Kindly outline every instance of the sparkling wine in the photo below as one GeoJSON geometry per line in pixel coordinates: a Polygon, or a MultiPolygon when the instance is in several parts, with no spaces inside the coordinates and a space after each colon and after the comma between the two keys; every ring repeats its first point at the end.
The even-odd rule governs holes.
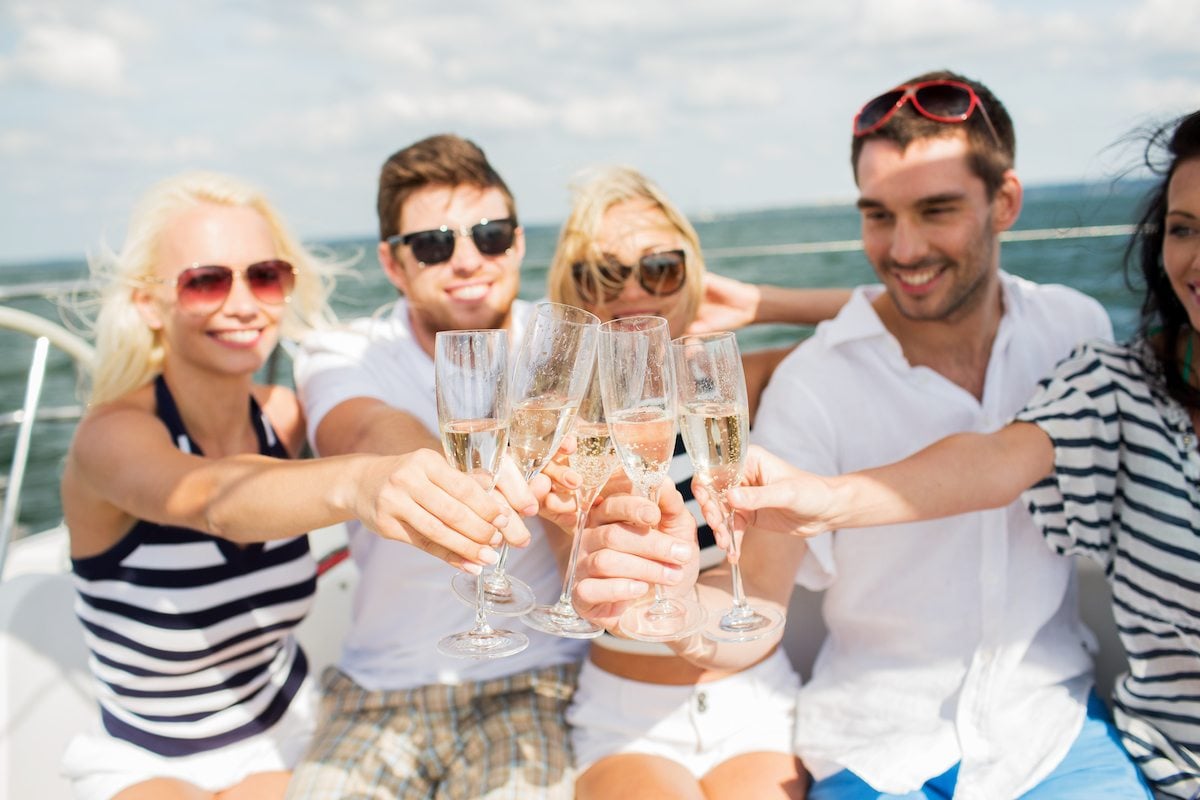
{"type": "Polygon", "coordinates": [[[489,419],[457,420],[444,424],[441,431],[444,450],[448,459],[456,468],[465,473],[481,473],[494,476],[499,467],[500,459],[503,454],[509,428],[501,420],[489,419]]]}
{"type": "Polygon", "coordinates": [[[744,406],[728,403],[697,403],[686,405],[680,418],[681,430],[684,441],[700,481],[721,494],[740,483],[748,438],[748,411],[744,406]]]}
{"type": "Polygon", "coordinates": [[[609,427],[606,423],[585,423],[581,422],[576,425],[575,433],[578,444],[575,453],[570,456],[569,462],[572,469],[580,474],[585,490],[600,486],[606,482],[616,462],[616,454],[611,438],[609,427]]]}
{"type": "Polygon", "coordinates": [[[577,406],[568,405],[566,398],[559,396],[548,396],[529,399],[518,404],[512,408],[509,432],[509,449],[523,475],[528,479],[536,474],[554,453],[576,415],[577,406]]]}
{"type": "Polygon", "coordinates": [[[675,429],[674,419],[667,414],[664,409],[633,409],[620,412],[610,418],[610,429],[617,453],[631,481],[644,492],[661,482],[667,473],[673,453],[675,429]]]}

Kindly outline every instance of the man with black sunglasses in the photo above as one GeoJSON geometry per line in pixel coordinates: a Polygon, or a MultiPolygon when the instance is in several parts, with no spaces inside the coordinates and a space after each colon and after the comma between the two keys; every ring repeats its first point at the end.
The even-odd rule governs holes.
{"type": "MultiPolygon", "coordinates": [[[[361,574],[351,623],[337,671],[326,678],[325,716],[310,755],[296,768],[288,797],[337,798],[352,796],[570,798],[574,788],[564,711],[573,691],[582,642],[535,635],[526,651],[501,659],[461,660],[438,654],[439,638],[471,627],[474,610],[457,598],[440,560],[413,547],[377,547],[375,535],[351,526],[349,547],[361,574]]],[[[400,453],[423,447],[439,450],[432,354],[437,331],[506,327],[519,340],[530,305],[516,298],[525,242],[509,188],[476,145],[454,135],[426,138],[393,154],[383,166],[378,190],[379,259],[386,275],[402,296],[389,311],[307,339],[296,365],[296,383],[307,413],[310,440],[321,455],[360,451],[400,453]]],[[[510,551],[506,569],[531,585],[537,597],[555,597],[560,581],[556,558],[535,520],[532,544],[510,551]]],[[[508,498],[528,496],[528,488],[512,470],[500,480],[508,498]]],[[[530,543],[524,528],[505,535],[513,545],[530,543]]],[[[486,547],[480,560],[494,564],[496,551],[486,547]]]]}
{"type": "MultiPolygon", "coordinates": [[[[1093,688],[1088,635],[1079,619],[1072,563],[1052,552],[1019,501],[1007,508],[921,523],[827,533],[808,540],[752,528],[745,537],[740,561],[748,592],[787,606],[794,582],[824,592],[823,615],[829,634],[797,702],[796,751],[813,777],[810,800],[900,797],[1043,798],[1149,797],[1093,688]]],[[[757,442],[800,469],[831,476],[896,461],[954,432],[996,430],[1020,410],[1043,377],[1082,340],[1111,338],[1111,327],[1100,304],[1066,287],[1036,285],[1001,271],[999,235],[1015,223],[1023,190],[1014,170],[1015,137],[1006,109],[983,85],[946,71],[916,77],[866,103],[853,122],[852,157],[865,251],[880,284],[858,288],[842,311],[780,364],[762,398],[752,434],[757,442]]],[[[646,560],[617,574],[599,572],[600,559],[589,560],[575,593],[581,612],[618,613],[628,579],[651,580],[662,571],[663,544],[645,535],[632,541],[646,560]]],[[[771,642],[734,649],[684,641],[675,647],[699,662],[753,661],[771,642]]],[[[710,612],[730,604],[727,585],[702,583],[698,590],[710,612]]],[[[750,471],[748,483],[769,484],[771,476],[750,471]]],[[[768,290],[772,309],[787,290],[768,290]]]]}

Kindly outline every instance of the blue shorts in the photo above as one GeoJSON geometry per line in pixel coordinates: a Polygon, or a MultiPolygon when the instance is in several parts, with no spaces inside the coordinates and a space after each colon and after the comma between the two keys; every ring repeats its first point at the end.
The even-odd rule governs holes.
{"type": "MultiPolygon", "coordinates": [[[[1089,699],[1086,720],[1078,737],[1059,766],[1033,789],[1021,796],[1020,800],[1116,800],[1123,798],[1149,799],[1153,796],[1144,779],[1121,745],[1119,735],[1103,702],[1093,691],[1089,699]]],[[[808,794],[808,800],[941,800],[953,797],[958,770],[956,765],[943,774],[930,780],[919,790],[901,795],[880,793],[850,771],[844,770],[812,785],[808,794]]]]}

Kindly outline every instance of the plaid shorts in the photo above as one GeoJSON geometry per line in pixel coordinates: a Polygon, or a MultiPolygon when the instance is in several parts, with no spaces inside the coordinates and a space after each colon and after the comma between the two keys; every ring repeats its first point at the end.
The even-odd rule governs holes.
{"type": "Polygon", "coordinates": [[[305,759],[296,767],[286,797],[374,800],[523,800],[537,798],[568,800],[573,797],[574,775],[568,730],[564,714],[576,686],[578,664],[563,664],[488,681],[455,685],[434,685],[399,691],[366,691],[333,667],[325,670],[325,690],[316,740],[305,759]]]}

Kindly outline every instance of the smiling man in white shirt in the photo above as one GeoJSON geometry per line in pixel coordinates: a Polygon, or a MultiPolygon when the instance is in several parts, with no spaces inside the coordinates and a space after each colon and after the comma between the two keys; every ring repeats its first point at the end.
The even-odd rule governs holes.
{"type": "MultiPolygon", "coordinates": [[[[469,660],[440,655],[437,640],[472,626],[475,611],[455,597],[444,562],[419,548],[376,546],[379,538],[360,526],[349,525],[350,551],[360,572],[350,628],[336,669],[325,676],[324,712],[313,748],[294,772],[289,798],[396,797],[569,798],[574,794],[571,754],[564,713],[574,689],[583,641],[533,634],[528,649],[506,658],[469,660]]],[[[377,255],[388,279],[402,295],[389,311],[308,337],[296,364],[296,383],[306,411],[310,440],[321,455],[350,452],[400,453],[423,447],[439,450],[433,355],[437,331],[505,327],[518,345],[531,305],[516,299],[524,242],[512,194],[475,143],[447,133],[421,140],[393,154],[382,167],[378,196],[380,239],[377,255]]],[[[552,597],[559,591],[560,574],[551,544],[535,519],[531,544],[511,551],[507,570],[531,585],[537,597],[552,597]]]]}
{"type": "MultiPolygon", "coordinates": [[[[1104,798],[1149,796],[1092,689],[1092,666],[1078,614],[1073,564],[1051,552],[1020,502],[1003,509],[902,526],[832,532],[807,541],[753,530],[745,538],[741,562],[749,593],[786,605],[794,582],[824,593],[823,614],[829,634],[797,702],[796,751],[813,777],[811,800],[887,798],[1104,798]]],[[[855,119],[852,155],[864,249],[882,285],[859,287],[837,318],[823,325],[778,367],[762,399],[753,433],[756,441],[803,470],[832,475],[898,460],[953,432],[996,430],[1020,410],[1041,380],[1079,341],[1111,337],[1111,326],[1099,303],[1063,286],[1040,286],[1000,271],[999,234],[1012,226],[1021,211],[1022,188],[1013,169],[1015,142],[1011,118],[987,88],[951,72],[921,75],[868,102],[855,119]]],[[[620,575],[594,554],[586,560],[576,599],[595,618],[611,619],[613,604],[663,578],[661,562],[622,560],[620,575]]],[[[718,647],[692,640],[675,646],[701,663],[757,658],[770,643],[718,647]]],[[[730,605],[726,586],[699,587],[710,610],[730,605]]],[[[621,540],[652,558],[653,537],[621,540]]]]}

